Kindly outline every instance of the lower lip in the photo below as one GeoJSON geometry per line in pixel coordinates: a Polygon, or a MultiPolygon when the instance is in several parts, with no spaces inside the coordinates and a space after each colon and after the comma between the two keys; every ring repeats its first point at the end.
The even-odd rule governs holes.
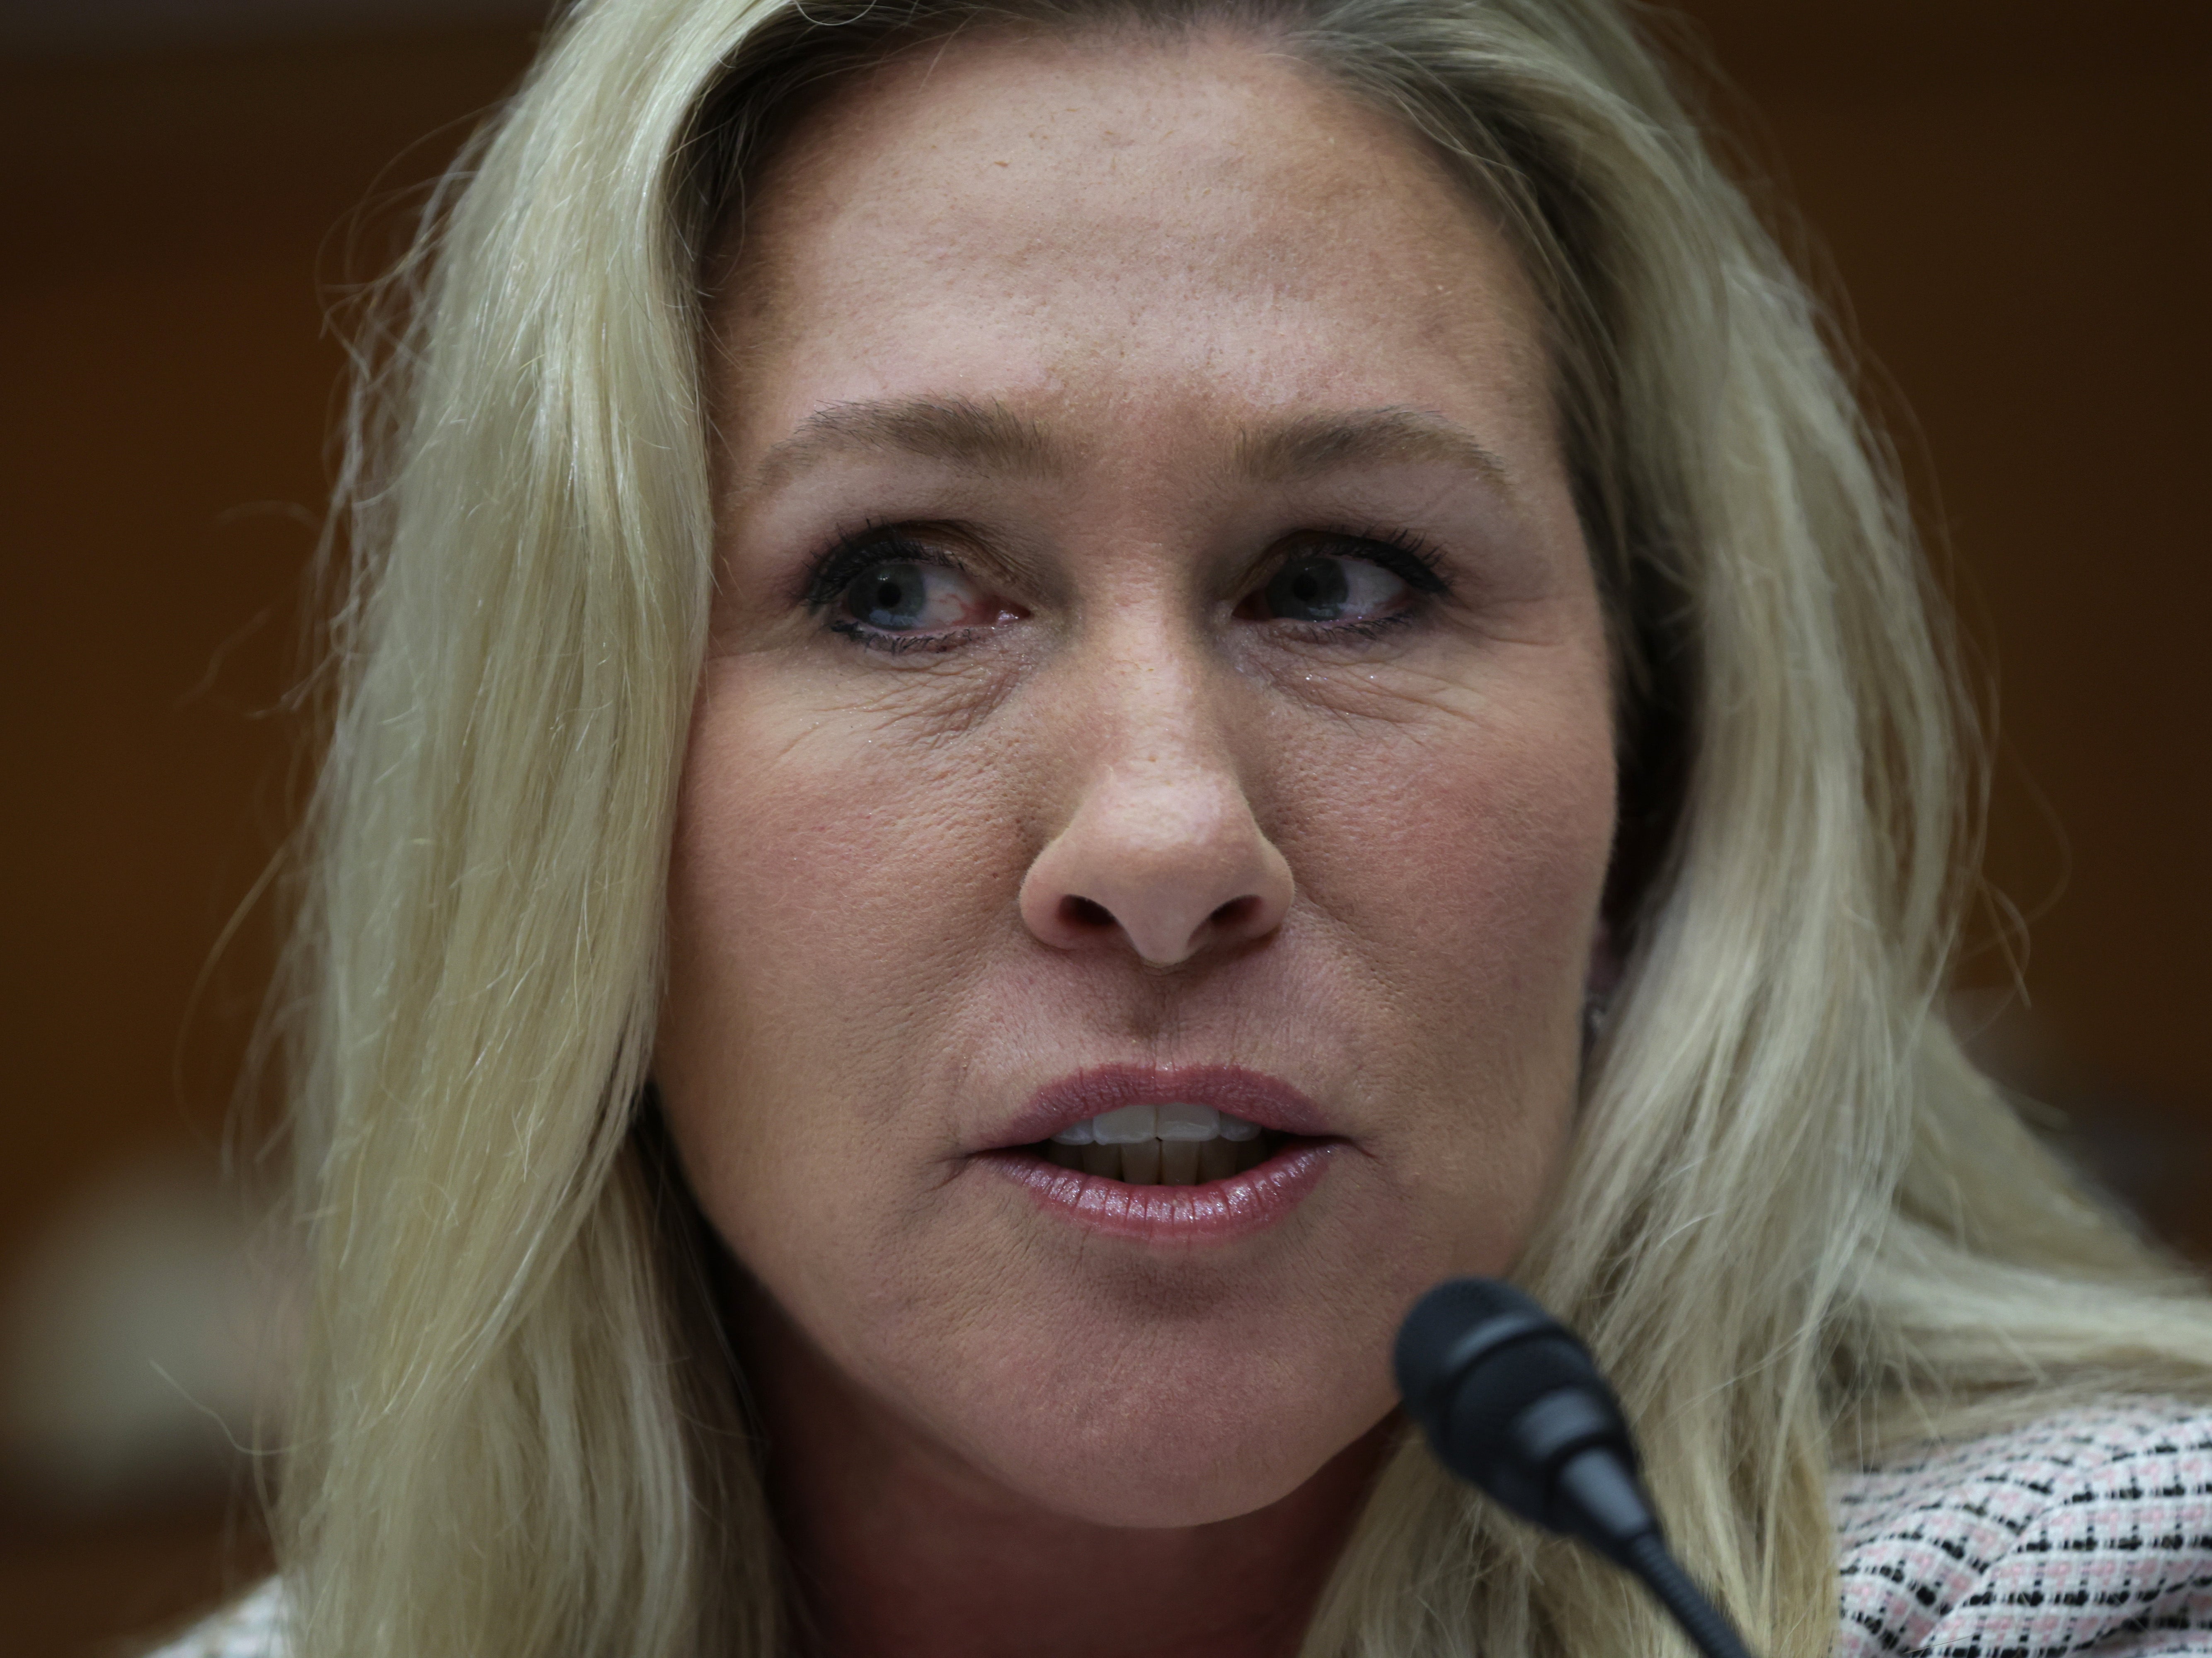
{"type": "Polygon", "coordinates": [[[1025,1151],[983,1152],[975,1160],[1025,1187],[1039,1207],[1094,1235],[1149,1242],[1186,1243],[1224,1242],[1264,1230],[1285,1218],[1319,1185],[1332,1155],[1344,1145],[1338,1140],[1292,1140],[1264,1163],[1230,1178],[1190,1186],[1139,1186],[1067,1169],[1025,1151]]]}

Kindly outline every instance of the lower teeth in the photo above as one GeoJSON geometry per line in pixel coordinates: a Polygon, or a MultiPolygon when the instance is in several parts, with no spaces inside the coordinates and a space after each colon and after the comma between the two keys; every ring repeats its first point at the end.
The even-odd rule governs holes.
{"type": "Polygon", "coordinates": [[[1224,1179],[1258,1165],[1272,1155],[1281,1137],[1265,1132],[1255,1138],[1238,1142],[1218,1137],[1201,1141],[1164,1141],[1155,1139],[1130,1144],[1071,1145],[1051,1140],[1034,1148],[1058,1166],[1132,1184],[1183,1186],[1224,1179]]]}

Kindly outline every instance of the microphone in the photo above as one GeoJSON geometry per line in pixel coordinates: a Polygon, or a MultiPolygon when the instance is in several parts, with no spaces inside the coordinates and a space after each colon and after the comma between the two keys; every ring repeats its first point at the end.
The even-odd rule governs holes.
{"type": "Polygon", "coordinates": [[[1522,1291],[1492,1279],[1463,1278],[1442,1283],[1420,1297],[1401,1327],[1395,1350],[1395,1376],[1407,1409],[1424,1430],[1437,1461],[1514,1513],[1545,1528],[1578,1539],[1639,1577],[1706,1658],[1750,1658],[1740,1634],[1696,1586],[1668,1550],[1653,1507],[1638,1479],[1639,1459],[1620,1406],[1588,1351],[1570,1330],[1522,1291]]]}

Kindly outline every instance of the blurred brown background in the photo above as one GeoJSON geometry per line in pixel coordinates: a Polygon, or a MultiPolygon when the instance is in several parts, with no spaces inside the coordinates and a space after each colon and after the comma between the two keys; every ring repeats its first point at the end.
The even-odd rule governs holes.
{"type": "MultiPolygon", "coordinates": [[[[301,669],[302,578],[329,477],[327,439],[343,360],[325,308],[392,253],[407,203],[525,64],[541,4],[527,0],[14,0],[0,15],[0,664],[9,733],[4,1032],[14,1074],[0,1155],[0,1644],[27,1657],[115,1650],[262,1568],[242,1441],[267,1393],[282,1266],[254,1266],[245,1247],[255,1165],[227,1188],[214,1175],[273,930],[264,905],[215,951],[288,823],[304,768],[303,730],[280,704],[301,669]]],[[[2062,1128],[2169,1240],[2212,1253],[2212,1072],[2208,890],[2197,865],[2212,804],[2202,710],[2212,701],[2212,573],[2201,505],[2212,376],[2203,181],[2212,132],[2212,9],[2190,0],[2112,0],[2094,9],[2029,0],[1694,0],[1695,33],[1737,88],[1720,106],[1746,165],[1776,178],[1868,355],[1869,384],[1898,434],[2002,717],[2001,767],[1987,867],[1996,893],[1960,1001],[1993,1065],[2067,1112],[2062,1128]],[[2008,907],[2031,918],[2022,1001],[1992,920],[2008,907]]]]}

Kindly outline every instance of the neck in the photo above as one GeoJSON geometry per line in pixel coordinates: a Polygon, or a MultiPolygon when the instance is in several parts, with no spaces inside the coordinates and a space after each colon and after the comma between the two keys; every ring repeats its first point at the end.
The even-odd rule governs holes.
{"type": "Polygon", "coordinates": [[[800,1612],[800,1648],[813,1658],[1023,1658],[1044,1651],[1062,1658],[1291,1658],[1389,1442],[1389,1424],[1379,1424],[1281,1501],[1248,1515],[1204,1525],[1154,1529],[1104,1526],[1067,1516],[1021,1497],[902,1424],[852,1386],[756,1293],[740,1321],[748,1377],[768,1442],[768,1484],[800,1612]]]}

